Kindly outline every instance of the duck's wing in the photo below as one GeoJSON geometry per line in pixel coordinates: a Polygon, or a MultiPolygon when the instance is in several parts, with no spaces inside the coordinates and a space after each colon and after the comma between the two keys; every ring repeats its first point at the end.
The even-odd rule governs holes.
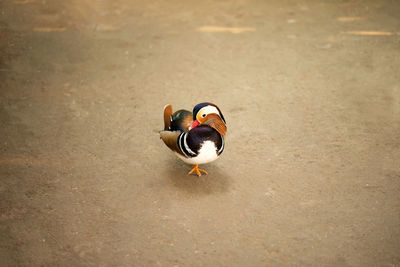
{"type": "Polygon", "coordinates": [[[188,132],[190,127],[193,120],[192,112],[185,110],[179,110],[173,113],[172,105],[169,104],[164,107],[164,130],[160,132],[160,137],[167,146],[172,150],[182,155],[184,155],[181,150],[178,144],[178,139],[182,132],[188,132]]]}
{"type": "Polygon", "coordinates": [[[183,154],[178,145],[178,139],[182,132],[183,131],[176,131],[162,130],[164,131],[160,131],[160,137],[163,141],[171,150],[180,154],[183,155],[183,154]]]}

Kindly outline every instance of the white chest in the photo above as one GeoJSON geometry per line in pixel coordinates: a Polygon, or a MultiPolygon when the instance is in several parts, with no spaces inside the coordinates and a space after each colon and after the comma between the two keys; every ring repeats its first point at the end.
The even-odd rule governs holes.
{"type": "Polygon", "coordinates": [[[192,158],[186,158],[179,154],[177,154],[179,158],[180,158],[185,162],[191,164],[203,164],[211,162],[217,159],[218,158],[217,149],[213,141],[205,141],[201,147],[197,156],[192,158]]]}

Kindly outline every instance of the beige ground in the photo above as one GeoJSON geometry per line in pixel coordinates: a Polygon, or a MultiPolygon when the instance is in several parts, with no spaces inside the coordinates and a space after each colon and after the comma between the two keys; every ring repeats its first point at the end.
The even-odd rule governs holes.
{"type": "Polygon", "coordinates": [[[216,1],[72,0],[68,1],[2,0],[0,4],[0,209],[0,266],[118,266],[400,266],[400,1],[342,1],[216,1]],[[178,160],[159,139],[158,132],[162,127],[162,107],[169,102],[176,108],[191,108],[201,101],[211,101],[219,105],[228,123],[228,137],[225,151],[219,161],[203,166],[210,174],[199,178],[185,175],[190,167],[178,160]]]}

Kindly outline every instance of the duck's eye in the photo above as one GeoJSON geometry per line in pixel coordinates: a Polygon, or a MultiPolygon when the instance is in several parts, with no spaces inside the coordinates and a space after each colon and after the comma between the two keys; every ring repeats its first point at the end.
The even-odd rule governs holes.
{"type": "Polygon", "coordinates": [[[205,117],[206,115],[207,114],[202,114],[202,117],[205,117]]]}

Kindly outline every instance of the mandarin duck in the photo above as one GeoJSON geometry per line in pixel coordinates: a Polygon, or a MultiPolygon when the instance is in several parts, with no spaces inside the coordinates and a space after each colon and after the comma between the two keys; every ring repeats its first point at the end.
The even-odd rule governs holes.
{"type": "Polygon", "coordinates": [[[160,131],[160,137],[167,146],[181,159],[185,162],[194,166],[188,174],[194,173],[201,177],[201,172],[207,174],[207,172],[199,168],[199,164],[203,164],[211,162],[217,159],[224,150],[224,138],[227,130],[225,120],[219,108],[214,104],[205,102],[198,104],[193,108],[193,112],[185,110],[179,110],[173,113],[172,106],[168,104],[164,108],[164,130],[160,131]]]}

